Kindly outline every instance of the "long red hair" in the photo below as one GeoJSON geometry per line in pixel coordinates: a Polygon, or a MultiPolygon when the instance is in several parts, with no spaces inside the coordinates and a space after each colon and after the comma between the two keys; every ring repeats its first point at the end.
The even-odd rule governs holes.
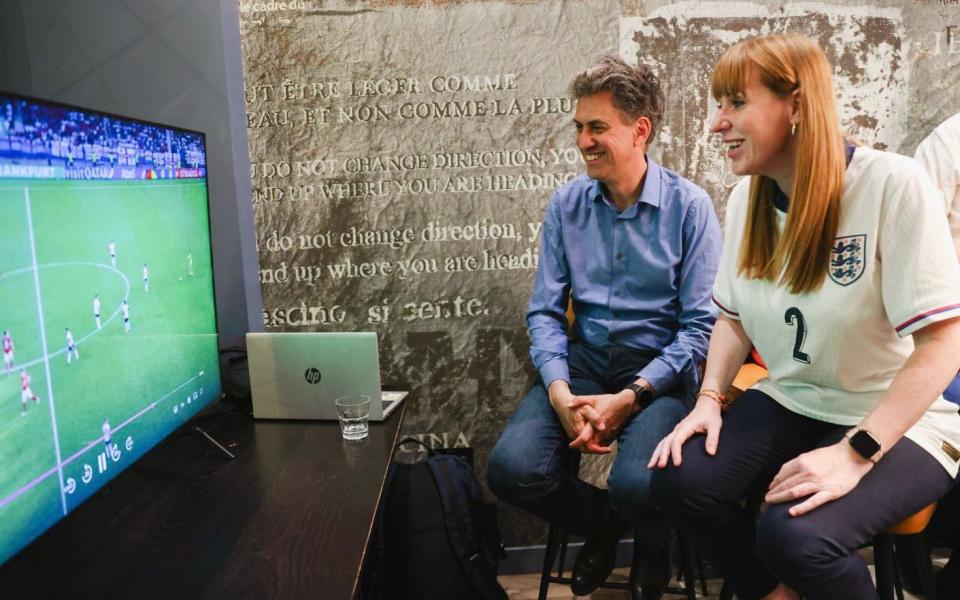
{"type": "Polygon", "coordinates": [[[796,152],[788,213],[782,235],[778,231],[773,200],[777,183],[765,176],[751,176],[748,215],[738,262],[738,271],[748,277],[782,282],[792,293],[810,292],[819,288],[828,273],[830,256],[840,219],[840,203],[845,167],[844,145],[836,107],[831,68],[823,51],[811,39],[795,33],[782,33],[747,39],[728,48],[721,57],[713,74],[711,90],[714,98],[732,97],[742,92],[749,74],[755,74],[763,85],[783,99],[799,89],[799,120],[796,131],[796,152]]]}

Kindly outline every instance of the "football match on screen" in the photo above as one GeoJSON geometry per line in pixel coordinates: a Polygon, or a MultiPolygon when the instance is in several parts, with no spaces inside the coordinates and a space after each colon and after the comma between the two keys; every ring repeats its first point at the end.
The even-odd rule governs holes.
{"type": "Polygon", "coordinates": [[[81,503],[220,394],[204,143],[202,134],[0,93],[0,342],[4,359],[0,369],[0,564],[81,503]]]}

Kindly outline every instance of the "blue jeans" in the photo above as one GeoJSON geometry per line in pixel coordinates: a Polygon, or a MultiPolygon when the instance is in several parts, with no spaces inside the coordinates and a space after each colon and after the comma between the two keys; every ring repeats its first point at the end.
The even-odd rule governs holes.
{"type": "MultiPolygon", "coordinates": [[[[663,524],[663,519],[650,503],[649,493],[651,472],[646,466],[655,446],[689,412],[691,399],[689,391],[674,389],[660,394],[655,401],[632,419],[620,433],[616,457],[608,480],[609,492],[584,482],[568,470],[573,453],[568,446],[570,441],[552,407],[543,384],[538,382],[522,400],[494,448],[488,468],[488,480],[491,490],[501,500],[520,507],[574,534],[585,536],[615,518],[630,521],[651,528],[663,524]]],[[[570,346],[568,359],[571,377],[571,389],[576,395],[620,392],[636,379],[636,373],[654,357],[650,354],[619,347],[605,349],[574,343],[570,346]]]]}

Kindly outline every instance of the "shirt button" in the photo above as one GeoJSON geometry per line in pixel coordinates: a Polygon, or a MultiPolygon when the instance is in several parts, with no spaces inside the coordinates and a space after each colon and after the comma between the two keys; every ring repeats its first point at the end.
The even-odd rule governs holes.
{"type": "Polygon", "coordinates": [[[616,257],[618,260],[622,260],[623,258],[623,253],[621,252],[616,255],[616,257]]]}
{"type": "Polygon", "coordinates": [[[620,292],[618,291],[614,291],[614,295],[615,297],[619,297],[620,296],[620,292]]]}

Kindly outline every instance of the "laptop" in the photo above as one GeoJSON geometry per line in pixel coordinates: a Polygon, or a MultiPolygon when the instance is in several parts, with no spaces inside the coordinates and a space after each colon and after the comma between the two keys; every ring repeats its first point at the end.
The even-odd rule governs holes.
{"type": "Polygon", "coordinates": [[[406,397],[407,392],[381,391],[377,334],[372,332],[326,333],[299,333],[248,333],[246,337],[254,417],[266,419],[291,419],[338,420],[335,400],[341,396],[362,394],[371,397],[370,421],[382,421],[392,413],[406,397]]]}

